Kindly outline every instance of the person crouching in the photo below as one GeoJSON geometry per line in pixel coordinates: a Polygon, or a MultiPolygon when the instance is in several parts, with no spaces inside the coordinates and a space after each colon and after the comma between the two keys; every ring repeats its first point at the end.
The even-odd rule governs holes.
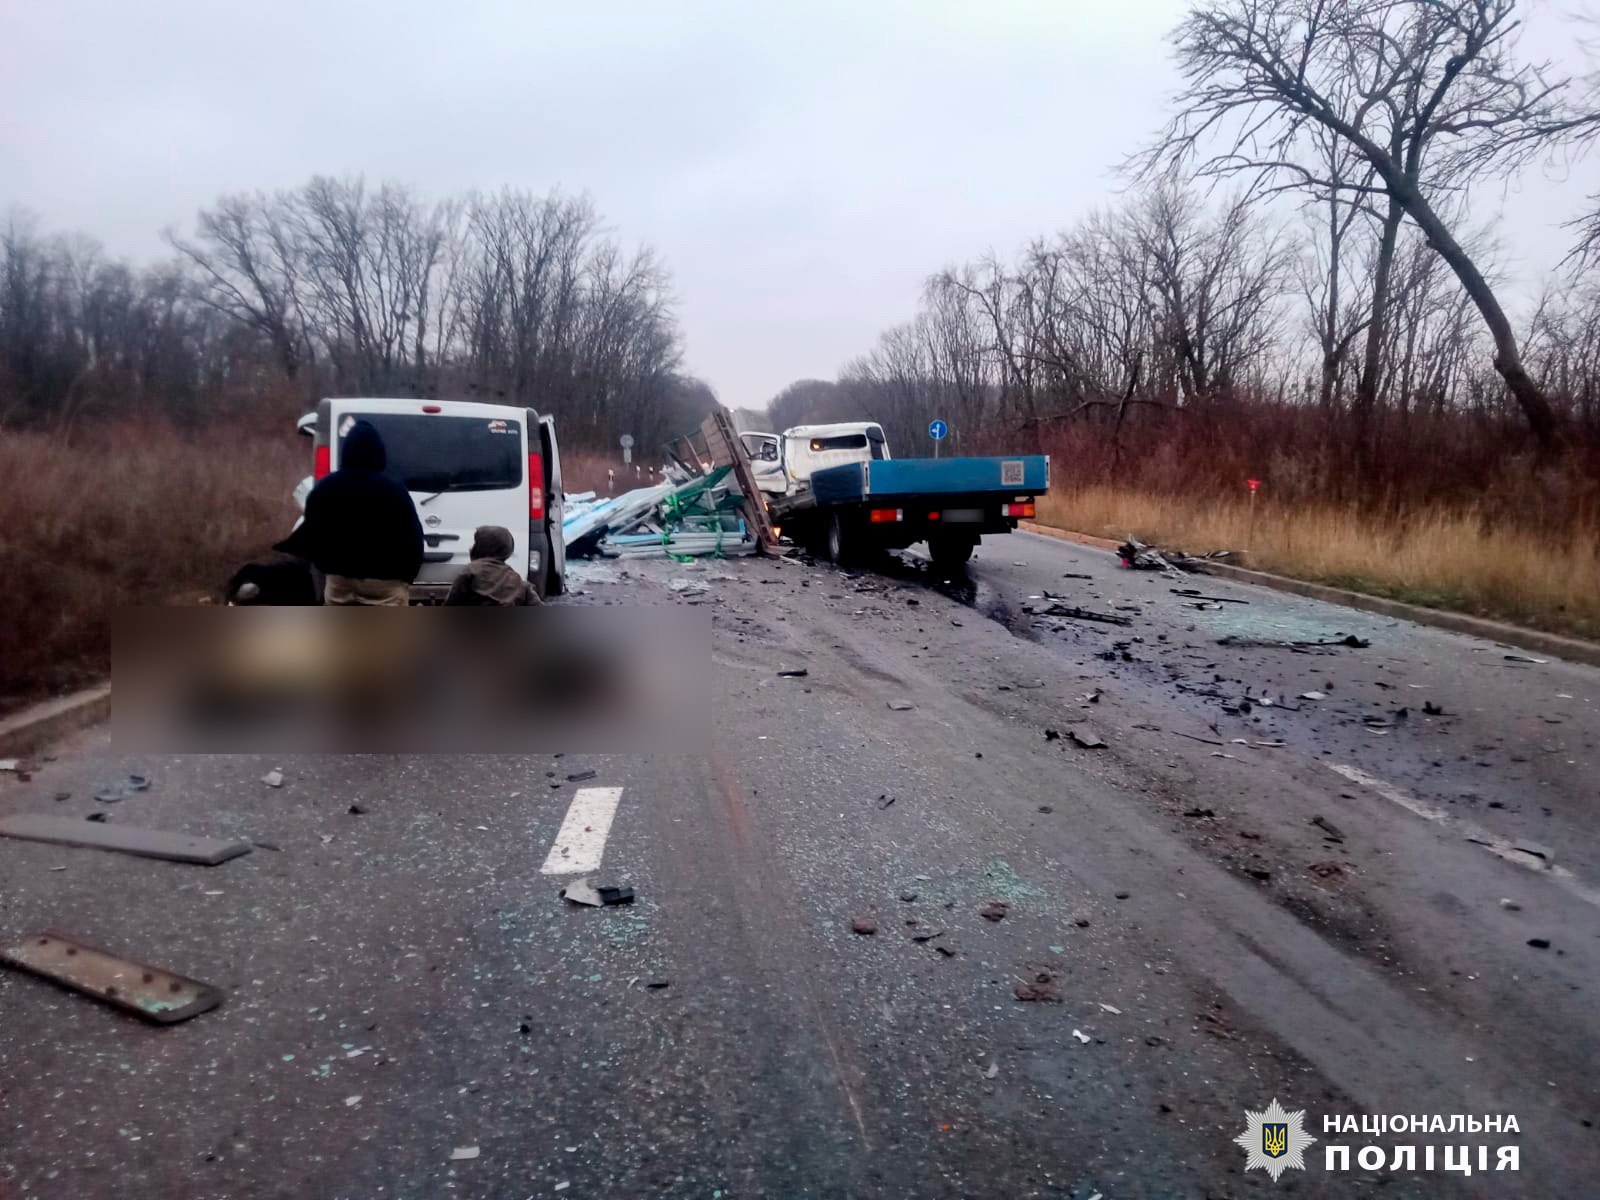
{"type": "Polygon", "coordinates": [[[456,578],[445,601],[446,605],[528,606],[543,604],[535,589],[506,562],[514,550],[513,536],[505,527],[483,526],[476,529],[469,564],[456,578]]]}

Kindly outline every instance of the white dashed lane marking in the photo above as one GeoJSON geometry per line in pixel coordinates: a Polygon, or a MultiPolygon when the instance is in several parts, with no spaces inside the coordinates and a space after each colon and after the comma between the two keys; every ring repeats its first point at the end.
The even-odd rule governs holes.
{"type": "Polygon", "coordinates": [[[578,789],[542,868],[542,873],[548,875],[579,874],[598,870],[602,859],[606,842],[623,789],[619,787],[593,787],[578,789]]]}

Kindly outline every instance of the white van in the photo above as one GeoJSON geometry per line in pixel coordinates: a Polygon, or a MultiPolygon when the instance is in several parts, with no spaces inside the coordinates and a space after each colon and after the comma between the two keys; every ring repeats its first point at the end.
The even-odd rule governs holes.
{"type": "MultiPolygon", "coordinates": [[[[413,600],[442,600],[458,573],[467,565],[476,527],[499,524],[512,532],[515,548],[509,564],[533,584],[542,597],[564,592],[565,554],[561,535],[562,497],[559,454],[552,417],[540,417],[533,409],[466,401],[374,398],[328,398],[297,424],[301,432],[314,437],[313,482],[338,468],[342,441],[358,418],[378,429],[387,453],[386,474],[405,485],[415,502],[425,535],[424,561],[413,587],[413,600]]],[[[302,506],[309,488],[304,481],[295,493],[302,506]]]]}

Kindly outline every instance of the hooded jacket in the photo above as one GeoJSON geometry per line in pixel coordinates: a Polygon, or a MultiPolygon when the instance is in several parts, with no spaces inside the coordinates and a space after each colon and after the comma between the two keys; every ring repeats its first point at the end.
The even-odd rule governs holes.
{"type": "Polygon", "coordinates": [[[482,605],[515,606],[540,605],[541,601],[533,586],[505,562],[514,550],[514,540],[509,530],[499,526],[481,526],[476,531],[469,565],[456,577],[446,601],[446,605],[482,605]]]}
{"type": "Polygon", "coordinates": [[[317,482],[307,497],[303,523],[275,548],[308,560],[324,574],[413,583],[423,560],[423,532],[416,508],[406,488],[383,473],[388,461],[380,434],[370,422],[357,420],[344,439],[339,468],[317,482]]]}

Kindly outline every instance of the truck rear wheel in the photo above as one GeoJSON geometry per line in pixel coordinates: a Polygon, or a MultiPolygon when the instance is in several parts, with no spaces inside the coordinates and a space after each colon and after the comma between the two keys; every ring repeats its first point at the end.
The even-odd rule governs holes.
{"type": "Polygon", "coordinates": [[[969,561],[976,544],[976,539],[957,535],[942,535],[929,538],[928,544],[932,561],[935,568],[942,571],[951,572],[960,570],[969,561]]]}
{"type": "Polygon", "coordinates": [[[849,550],[844,523],[839,513],[835,512],[829,515],[826,532],[826,550],[828,560],[835,565],[845,565],[849,550]]]}

